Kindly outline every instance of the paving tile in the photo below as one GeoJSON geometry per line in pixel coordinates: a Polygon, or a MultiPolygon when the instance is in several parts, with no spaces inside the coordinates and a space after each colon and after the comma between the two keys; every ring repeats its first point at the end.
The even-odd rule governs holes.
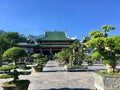
{"type": "MultiPolygon", "coordinates": [[[[59,66],[58,62],[54,61],[49,61],[46,65],[46,67],[44,67],[43,72],[31,74],[32,75],[20,75],[20,79],[29,79],[31,82],[29,86],[28,90],[89,90],[93,88],[93,86],[94,80],[92,76],[92,72],[65,72],[64,67],[59,66]]],[[[0,79],[0,83],[3,83],[1,82],[5,81],[10,79],[3,79],[5,80],[0,79]]],[[[1,86],[0,89],[1,90],[2,90],[1,86]]],[[[93,70],[93,67],[92,68],[93,70]]]]}

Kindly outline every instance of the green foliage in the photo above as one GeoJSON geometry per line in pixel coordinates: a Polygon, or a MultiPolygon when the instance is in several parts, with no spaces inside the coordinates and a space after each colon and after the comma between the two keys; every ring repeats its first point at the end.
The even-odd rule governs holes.
{"type": "Polygon", "coordinates": [[[60,60],[65,60],[69,58],[70,53],[70,49],[67,48],[67,49],[64,48],[61,52],[57,53],[55,57],[59,59],[60,60]]]}
{"type": "Polygon", "coordinates": [[[109,64],[112,65],[116,63],[116,60],[113,58],[106,58],[108,59],[103,59],[103,63],[105,64],[109,64]]]}
{"type": "Polygon", "coordinates": [[[0,76],[0,80],[1,79],[13,78],[13,75],[5,74],[1,74],[0,76]]]}
{"type": "MultiPolygon", "coordinates": [[[[13,47],[4,52],[3,57],[5,58],[9,58],[13,59],[13,63],[16,67],[16,59],[27,56],[27,54],[22,48],[18,47],[13,47]]],[[[14,76],[14,81],[18,80],[19,78],[18,79],[19,73],[16,69],[14,69],[13,78],[14,76]]]]}
{"type": "Polygon", "coordinates": [[[19,34],[16,32],[7,32],[0,35],[2,36],[0,37],[8,39],[9,41],[18,39],[19,38],[19,34]]]}
{"type": "Polygon", "coordinates": [[[107,32],[111,31],[109,30],[114,30],[116,28],[114,26],[110,25],[105,25],[103,26],[102,27],[103,32],[104,31],[103,35],[104,37],[108,37],[108,33],[107,32]]]}
{"type": "Polygon", "coordinates": [[[99,70],[101,71],[97,71],[96,73],[103,76],[120,76],[120,73],[108,73],[108,72],[104,70],[99,70]]]}
{"type": "Polygon", "coordinates": [[[101,58],[101,54],[97,51],[96,51],[91,54],[91,58],[95,59],[100,58],[101,58]]]}
{"type": "Polygon", "coordinates": [[[0,35],[0,66],[2,66],[2,54],[8,49],[13,46],[16,46],[17,44],[17,40],[19,37],[18,33],[14,32],[7,32],[9,33],[6,32],[1,34],[0,35]]]}
{"type": "Polygon", "coordinates": [[[37,59],[41,57],[42,57],[42,55],[37,53],[36,53],[31,56],[37,59]]]}
{"type": "Polygon", "coordinates": [[[101,37],[103,37],[103,35],[100,31],[96,30],[94,30],[90,32],[89,35],[94,38],[101,37]]]}
{"type": "Polygon", "coordinates": [[[26,70],[28,70],[32,68],[30,67],[20,66],[19,69],[26,70]]]}
{"type": "Polygon", "coordinates": [[[7,32],[0,35],[0,47],[2,51],[0,51],[2,53],[4,53],[4,51],[13,46],[16,46],[17,45],[17,41],[19,37],[18,33],[16,32],[7,32]]]}
{"type": "Polygon", "coordinates": [[[36,53],[31,56],[34,57],[36,60],[37,58],[37,62],[35,59],[34,62],[40,65],[45,65],[43,64],[47,63],[48,59],[46,55],[43,55],[41,54],[36,53]]]}
{"type": "Polygon", "coordinates": [[[106,40],[107,39],[103,37],[99,37],[97,38],[93,38],[87,42],[86,43],[85,45],[90,48],[99,48],[105,44],[106,40]]]}
{"type": "Polygon", "coordinates": [[[76,48],[78,48],[82,46],[79,41],[76,41],[72,43],[69,48],[71,49],[76,48]]]}
{"type": "Polygon", "coordinates": [[[13,47],[9,49],[5,52],[4,51],[3,57],[6,58],[16,59],[27,56],[27,54],[22,48],[18,47],[13,47]]]}
{"type": "Polygon", "coordinates": [[[82,44],[78,41],[76,41],[72,43],[69,48],[65,48],[60,52],[55,55],[56,58],[60,60],[58,61],[63,64],[70,64],[72,65],[75,64],[73,65],[77,64],[81,64],[82,63],[82,59],[83,61],[85,57],[83,48],[82,44]]]}
{"type": "Polygon", "coordinates": [[[103,31],[105,32],[109,32],[110,30],[114,30],[116,28],[114,26],[110,25],[106,25],[102,26],[103,31]]]}
{"type": "Polygon", "coordinates": [[[99,50],[103,50],[101,49],[104,48],[104,45],[106,41],[106,38],[102,37],[97,37],[99,38],[93,38],[84,44],[88,47],[91,48],[95,48],[99,50]]]}
{"type": "MultiPolygon", "coordinates": [[[[102,26],[102,28],[104,32],[102,37],[98,35],[98,31],[94,31],[90,32],[90,35],[94,37],[92,38],[87,43],[86,41],[86,46],[90,48],[94,48],[92,49],[94,50],[91,56],[93,58],[97,58],[95,59],[100,58],[102,59],[104,64],[108,64],[114,69],[111,69],[113,73],[116,65],[117,60],[120,58],[119,56],[120,50],[120,36],[114,36],[108,37],[108,34],[107,34],[110,30],[114,30],[115,28],[113,26],[109,26],[105,25],[106,26],[102,26]],[[99,37],[96,37],[97,36],[99,37]]],[[[107,68],[108,70],[109,73],[110,68],[107,68]]]]}
{"type": "Polygon", "coordinates": [[[10,66],[6,66],[0,67],[0,71],[9,71],[16,68],[16,66],[12,66],[14,65],[10,66]]]}
{"type": "Polygon", "coordinates": [[[25,64],[25,62],[17,62],[17,65],[21,65],[25,64]]]}
{"type": "Polygon", "coordinates": [[[120,42],[119,44],[120,40],[120,36],[112,36],[108,38],[106,42],[106,46],[109,47],[111,47],[109,48],[117,52],[120,52],[120,42]]]}

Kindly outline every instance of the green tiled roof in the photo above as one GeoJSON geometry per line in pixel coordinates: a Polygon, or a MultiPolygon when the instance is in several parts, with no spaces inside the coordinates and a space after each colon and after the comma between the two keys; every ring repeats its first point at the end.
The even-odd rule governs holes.
{"type": "Polygon", "coordinates": [[[39,45],[42,47],[69,47],[71,45],[39,45]]]}
{"type": "Polygon", "coordinates": [[[59,31],[47,32],[49,31],[45,32],[45,36],[39,40],[54,40],[52,41],[59,40],[73,40],[71,39],[66,37],[66,36],[65,32],[59,32],[61,31],[57,32],[59,31]]]}

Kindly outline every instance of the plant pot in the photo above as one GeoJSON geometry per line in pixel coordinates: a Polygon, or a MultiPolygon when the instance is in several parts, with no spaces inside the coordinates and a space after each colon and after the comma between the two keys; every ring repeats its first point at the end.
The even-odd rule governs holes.
{"type": "Polygon", "coordinates": [[[33,67],[33,71],[34,73],[38,72],[42,72],[43,68],[43,66],[35,66],[33,67]]]}
{"type": "MultiPolygon", "coordinates": [[[[28,87],[30,82],[29,80],[25,80],[25,81],[27,81],[26,83],[24,83],[24,80],[18,80],[19,83],[21,81],[21,83],[23,83],[23,84],[15,85],[15,84],[6,84],[6,83],[9,83],[9,82],[6,82],[2,84],[2,88],[3,88],[3,90],[28,90],[28,87]]],[[[11,82],[11,81],[10,82],[11,82]]]]}
{"type": "Polygon", "coordinates": [[[30,85],[26,86],[9,86],[11,85],[8,86],[4,85],[6,86],[2,85],[3,90],[28,90],[28,86],[30,85]]]}
{"type": "Polygon", "coordinates": [[[65,65],[64,67],[66,71],[71,72],[73,72],[84,71],[88,71],[88,67],[86,66],[69,66],[65,65]]]}
{"type": "Polygon", "coordinates": [[[95,90],[120,90],[120,77],[118,76],[105,76],[99,75],[95,73],[93,74],[94,78],[94,84],[95,90]]]}

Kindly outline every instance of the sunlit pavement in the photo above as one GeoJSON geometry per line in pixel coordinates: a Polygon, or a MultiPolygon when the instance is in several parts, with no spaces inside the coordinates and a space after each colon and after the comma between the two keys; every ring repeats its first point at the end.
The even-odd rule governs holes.
{"type": "MultiPolygon", "coordinates": [[[[33,73],[29,75],[22,75],[21,74],[20,79],[29,79],[31,82],[29,86],[28,90],[90,90],[94,88],[94,80],[92,75],[94,70],[103,69],[105,69],[105,66],[101,64],[102,65],[97,64],[93,66],[89,66],[89,70],[88,71],[80,72],[67,72],[65,71],[63,66],[59,66],[57,62],[55,61],[49,61],[46,65],[46,67],[44,67],[43,72],[37,73],[33,73]]],[[[12,79],[0,79],[0,83],[3,83],[4,81],[8,81],[12,79]]],[[[0,90],[2,90],[2,87],[0,87],[0,90]]]]}
{"type": "Polygon", "coordinates": [[[46,65],[46,67],[44,67],[43,72],[37,73],[32,74],[27,76],[20,76],[21,79],[25,78],[30,80],[31,82],[30,86],[29,84],[29,89],[27,90],[72,90],[70,89],[75,90],[88,90],[93,89],[93,81],[92,72],[68,72],[64,71],[64,69],[61,65],[60,67],[56,61],[49,61],[46,65]]]}

